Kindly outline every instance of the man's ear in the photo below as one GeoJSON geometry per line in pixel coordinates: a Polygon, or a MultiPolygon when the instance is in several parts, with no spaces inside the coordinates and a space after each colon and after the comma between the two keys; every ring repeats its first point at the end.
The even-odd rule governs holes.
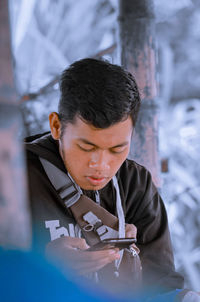
{"type": "Polygon", "coordinates": [[[56,140],[59,140],[60,139],[61,131],[61,122],[60,122],[58,114],[55,112],[51,112],[53,113],[50,113],[49,117],[49,121],[51,132],[52,137],[56,140]]]}

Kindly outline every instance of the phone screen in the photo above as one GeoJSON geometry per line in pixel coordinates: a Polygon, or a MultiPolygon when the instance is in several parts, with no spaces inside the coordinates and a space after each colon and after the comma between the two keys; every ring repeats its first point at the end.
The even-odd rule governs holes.
{"type": "Polygon", "coordinates": [[[109,238],[111,239],[107,239],[103,240],[95,245],[91,246],[87,251],[94,251],[106,249],[115,248],[116,247],[120,249],[128,248],[131,244],[136,243],[136,238],[109,238]]]}

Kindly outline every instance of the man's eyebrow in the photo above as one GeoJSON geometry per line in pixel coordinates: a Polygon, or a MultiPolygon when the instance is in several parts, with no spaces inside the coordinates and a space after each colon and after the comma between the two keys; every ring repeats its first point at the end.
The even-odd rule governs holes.
{"type": "MultiPolygon", "coordinates": [[[[82,138],[79,138],[79,142],[80,141],[86,144],[99,148],[99,146],[91,142],[86,139],[82,138]]],[[[111,147],[109,149],[117,148],[125,146],[129,144],[129,141],[126,141],[122,143],[111,147]]]]}

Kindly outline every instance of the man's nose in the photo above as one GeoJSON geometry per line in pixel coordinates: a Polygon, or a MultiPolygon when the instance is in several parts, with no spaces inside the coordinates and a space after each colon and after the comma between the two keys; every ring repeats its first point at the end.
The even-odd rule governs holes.
{"type": "Polygon", "coordinates": [[[94,169],[94,168],[100,171],[110,170],[108,169],[110,168],[109,161],[109,157],[106,151],[104,150],[102,151],[100,150],[93,153],[89,163],[89,167],[94,169]]]}

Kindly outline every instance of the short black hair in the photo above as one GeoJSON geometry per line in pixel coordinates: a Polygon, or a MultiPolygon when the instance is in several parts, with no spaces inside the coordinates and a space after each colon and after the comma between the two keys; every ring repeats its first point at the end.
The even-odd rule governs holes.
{"type": "Polygon", "coordinates": [[[136,81],[132,75],[121,67],[110,63],[106,61],[91,58],[87,58],[75,62],[68,67],[61,75],[60,86],[61,95],[58,108],[59,120],[60,118],[62,130],[68,122],[73,123],[76,117],[78,117],[97,128],[103,129],[115,124],[116,123],[124,120],[130,116],[134,127],[136,121],[141,101],[136,81]]]}

